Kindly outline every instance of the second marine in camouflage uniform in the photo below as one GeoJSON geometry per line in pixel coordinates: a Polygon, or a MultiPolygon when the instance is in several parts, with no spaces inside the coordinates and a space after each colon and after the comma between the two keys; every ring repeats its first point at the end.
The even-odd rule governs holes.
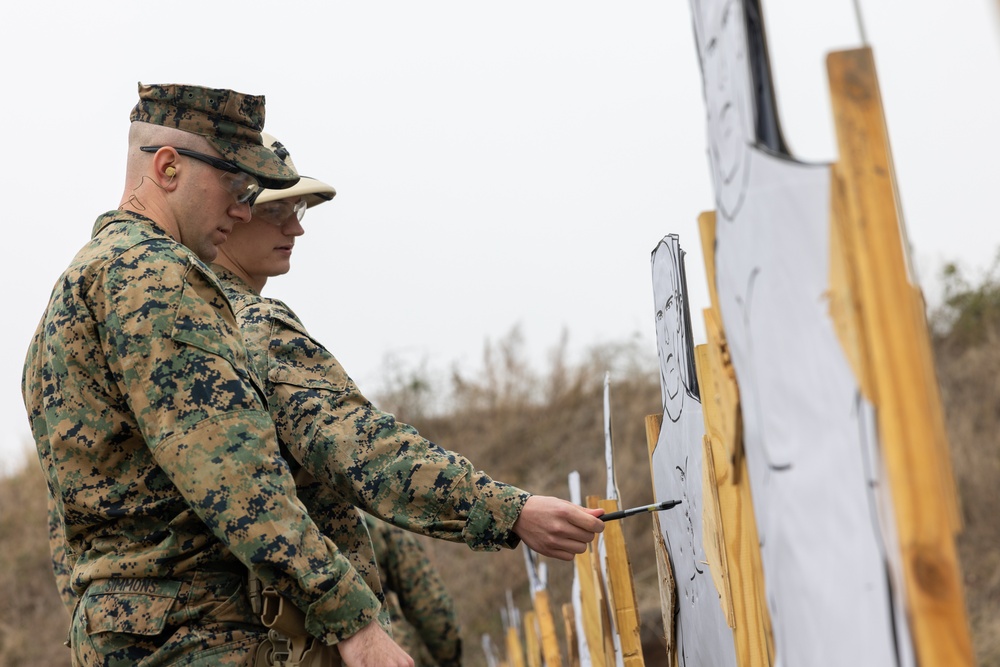
{"type": "Polygon", "coordinates": [[[493,480],[464,457],[427,441],[411,426],[398,422],[392,415],[379,410],[366,399],[330,351],[310,336],[294,312],[279,300],[262,297],[232,272],[218,265],[212,266],[232,303],[255,371],[264,381],[269,410],[277,428],[279,441],[312,477],[340,493],[344,500],[396,525],[437,538],[466,543],[471,549],[492,551],[516,546],[520,539],[511,531],[529,494],[513,486],[493,480]]]}
{"type": "MultiPolygon", "coordinates": [[[[421,437],[416,430],[379,410],[364,397],[333,355],[309,335],[297,316],[281,301],[262,297],[229,270],[215,264],[214,268],[235,310],[256,372],[265,382],[268,405],[282,445],[289,453],[289,462],[315,480],[313,490],[328,497],[322,504],[303,499],[311,515],[340,546],[344,546],[332,532],[351,532],[351,505],[357,505],[395,525],[438,538],[464,542],[475,550],[492,550],[515,546],[519,540],[511,529],[529,495],[520,489],[491,479],[464,457],[441,448],[421,437]],[[341,496],[339,503],[328,500],[331,493],[341,496]],[[328,513],[336,507],[336,518],[328,513]]],[[[442,629],[458,635],[454,624],[445,623],[442,629]]]]}
{"type": "MultiPolygon", "coordinates": [[[[400,527],[434,537],[464,543],[475,550],[493,550],[517,546],[519,539],[512,529],[529,497],[528,492],[490,478],[464,457],[427,441],[412,427],[379,410],[365,398],[332,353],[310,335],[300,320],[283,301],[264,297],[234,272],[241,259],[230,257],[227,243],[221,247],[219,260],[234,264],[233,271],[219,263],[212,265],[234,309],[254,370],[264,383],[268,406],[281,444],[289,452],[291,465],[301,465],[311,477],[341,496],[343,500],[400,527]]],[[[326,187],[325,201],[334,195],[332,188],[307,177],[290,190],[264,190],[254,211],[267,202],[288,198],[316,203],[316,195],[297,196],[299,190],[315,192],[316,186],[303,187],[307,180],[326,187]]],[[[295,170],[287,149],[266,133],[263,140],[291,170],[295,170]]],[[[253,238],[253,228],[264,224],[255,219],[239,235],[252,243],[267,243],[253,238]]]]}
{"type": "MultiPolygon", "coordinates": [[[[259,295],[269,278],[287,272],[293,240],[303,232],[299,224],[306,207],[331,199],[335,191],[327,185],[305,178],[288,191],[266,191],[259,197],[251,222],[222,246],[214,269],[226,289],[240,323],[256,372],[265,382],[269,408],[290,461],[350,502],[395,525],[438,538],[462,542],[480,551],[514,546],[520,539],[513,529],[516,524],[548,553],[565,559],[575,553],[604,525],[586,511],[557,498],[531,497],[526,492],[491,479],[465,458],[423,439],[416,430],[374,407],[363,395],[331,353],[311,336],[293,312],[282,302],[259,295]],[[530,503],[537,502],[541,513],[529,512],[530,503]],[[554,536],[560,547],[543,544],[554,536]],[[554,520],[535,521],[543,515],[554,520]]],[[[291,165],[287,149],[265,135],[265,143],[291,165]]],[[[457,632],[451,619],[442,628],[441,649],[457,632]]],[[[447,664],[457,664],[458,652],[457,636],[452,649],[442,653],[447,664]]],[[[318,521],[323,509],[309,504],[310,512],[318,521]]]]}

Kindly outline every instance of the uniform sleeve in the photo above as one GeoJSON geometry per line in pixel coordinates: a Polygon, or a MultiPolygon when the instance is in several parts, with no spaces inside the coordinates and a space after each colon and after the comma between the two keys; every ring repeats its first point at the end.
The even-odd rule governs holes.
{"type": "Polygon", "coordinates": [[[70,616],[74,613],[78,598],[71,586],[73,566],[73,558],[66,541],[63,516],[56,497],[49,491],[47,495],[49,545],[52,569],[56,580],[57,589],[61,599],[70,616]]]}
{"type": "Polygon", "coordinates": [[[415,630],[439,667],[453,667],[461,664],[461,640],[454,603],[447,591],[442,579],[417,538],[412,534],[393,526],[386,526],[384,533],[387,588],[395,592],[402,614],[415,630]]]}
{"type": "Polygon", "coordinates": [[[437,538],[464,543],[477,551],[516,546],[519,540],[511,529],[529,495],[520,489],[494,480],[475,468],[467,458],[427,441],[412,427],[377,409],[364,397],[331,353],[308,335],[297,319],[273,314],[251,326],[244,325],[244,334],[267,381],[268,402],[281,440],[312,475],[349,495],[351,501],[369,512],[400,527],[437,538]]]}
{"type": "Polygon", "coordinates": [[[183,262],[166,252],[156,253],[141,246],[120,257],[106,272],[106,283],[94,287],[107,301],[107,354],[109,365],[121,386],[154,459],[203,523],[267,584],[272,584],[306,612],[306,630],[329,644],[351,635],[376,617],[379,602],[332,543],[322,536],[297,498],[289,467],[278,451],[273,424],[263,406],[261,392],[250,379],[245,351],[234,317],[214,278],[196,261],[183,262]]]}

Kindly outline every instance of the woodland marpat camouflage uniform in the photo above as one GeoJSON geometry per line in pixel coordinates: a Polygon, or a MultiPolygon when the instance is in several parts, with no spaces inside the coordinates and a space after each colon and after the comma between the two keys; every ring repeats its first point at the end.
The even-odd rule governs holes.
{"type": "Polygon", "coordinates": [[[427,441],[412,427],[377,409],[364,396],[333,355],[309,335],[297,316],[281,301],[262,297],[224,267],[213,266],[235,310],[255,371],[265,382],[268,405],[283,448],[316,479],[343,495],[344,500],[403,528],[437,538],[466,543],[471,549],[484,551],[516,546],[520,540],[511,530],[530,494],[498,481],[475,469],[468,459],[427,441]]]}
{"type": "Polygon", "coordinates": [[[72,564],[71,590],[81,599],[74,618],[72,638],[78,659],[108,653],[127,665],[156,650],[165,655],[190,651],[192,642],[205,642],[205,648],[236,643],[221,653],[257,642],[259,636],[242,594],[243,564],[250,564],[264,582],[274,585],[307,612],[307,628],[330,644],[371,622],[381,605],[367,584],[317,529],[295,497],[294,482],[279,449],[259,389],[254,385],[233,314],[214,276],[200,260],[142,216],[115,211],[98,218],[94,240],[80,252],[57,285],[48,310],[31,345],[25,367],[24,390],[34,435],[53,498],[65,522],[66,547],[72,564]],[[212,615],[226,608],[232,615],[219,619],[212,615]],[[203,627],[201,633],[185,630],[186,625],[203,627]]]}
{"type": "MultiPolygon", "coordinates": [[[[389,610],[386,605],[375,555],[369,533],[358,508],[344,501],[342,496],[328,485],[318,482],[283,449],[286,459],[292,468],[296,469],[295,476],[297,495],[324,536],[328,537],[336,546],[340,555],[348,560],[353,568],[375,595],[380,603],[378,620],[385,630],[391,633],[389,610]]],[[[363,612],[368,613],[368,596],[357,596],[357,600],[364,603],[363,612]]],[[[351,604],[351,600],[345,598],[344,605],[351,604]]]]}
{"type": "MultiPolygon", "coordinates": [[[[247,567],[306,612],[306,630],[329,645],[354,634],[377,616],[381,602],[351,564],[319,530],[295,496],[295,484],[286,461],[281,457],[260,380],[253,375],[232,309],[213,273],[191,252],[145,216],[113,210],[97,219],[92,238],[58,280],[27,354],[22,389],[39,457],[47,476],[52,509],[62,520],[69,586],[77,601],[71,626],[74,665],[244,664],[264,634],[243,590],[247,567]]],[[[229,124],[249,116],[263,121],[263,105],[227,98],[219,123],[214,110],[187,110],[175,127],[221,134],[205,137],[223,144],[231,139],[229,124]]],[[[173,87],[187,105],[199,105],[195,87],[173,87]]],[[[271,183],[297,177],[266,165],[271,183]]],[[[247,157],[239,146],[226,155],[236,160],[247,157]]]]}
{"type": "Polygon", "coordinates": [[[462,646],[455,606],[440,575],[417,537],[409,532],[368,515],[367,521],[393,628],[393,638],[415,661],[417,667],[461,667],[462,646]]]}
{"type": "MultiPolygon", "coordinates": [[[[387,632],[391,632],[390,610],[386,603],[381,584],[381,579],[371,537],[364,522],[358,519],[360,510],[346,502],[327,486],[319,483],[292,460],[292,466],[299,468],[294,476],[297,495],[324,536],[330,538],[377,597],[381,604],[378,621],[387,632]]],[[[56,511],[50,495],[49,512],[49,541],[52,566],[60,596],[71,617],[78,599],[71,585],[73,556],[68,552],[62,516],[56,511]]],[[[367,595],[364,599],[367,605],[367,595]]]]}
{"type": "MultiPolygon", "coordinates": [[[[350,534],[351,525],[328,520],[329,508],[364,525],[364,518],[346,513],[343,506],[355,504],[395,525],[436,538],[465,543],[477,551],[516,546],[519,540],[511,529],[529,495],[520,489],[491,479],[465,458],[427,441],[412,427],[377,409],[363,395],[333,355],[310,336],[294,312],[279,300],[264,298],[226,268],[215,264],[214,268],[235,310],[256,375],[264,379],[268,403],[282,445],[293,467],[301,465],[297,480],[304,474],[341,497],[341,504],[304,501],[310,513],[329,536],[333,530],[350,534]]],[[[413,626],[393,624],[393,635],[415,660],[431,654],[442,667],[460,665],[461,645],[454,611],[447,612],[440,584],[433,599],[427,597],[420,608],[433,614],[417,626],[423,639],[415,639],[413,626]]],[[[406,584],[394,576],[395,585],[405,593],[430,582],[432,573],[409,562],[410,574],[419,578],[406,584]]],[[[406,599],[409,611],[419,607],[417,595],[406,599]]],[[[372,534],[372,543],[386,547],[385,536],[372,534]]],[[[411,546],[397,534],[393,546],[411,546]]],[[[397,607],[397,619],[404,616],[397,607]]]]}

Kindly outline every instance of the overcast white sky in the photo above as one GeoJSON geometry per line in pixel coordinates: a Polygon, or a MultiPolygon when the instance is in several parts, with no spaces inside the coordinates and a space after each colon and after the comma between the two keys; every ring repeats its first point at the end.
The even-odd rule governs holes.
{"type": "MultiPolygon", "coordinates": [[[[287,144],[300,171],[334,184],[339,196],[306,216],[306,235],[296,247],[292,275],[270,282],[266,294],[288,300],[316,337],[330,347],[367,394],[377,393],[386,354],[411,366],[477,368],[484,345],[520,325],[532,354],[540,361],[568,330],[571,350],[637,337],[655,354],[649,254],[662,235],[677,232],[689,254],[688,279],[698,343],[703,331],[697,313],[708,304],[695,218],[713,206],[705,149],[704,113],[688,3],[683,0],[457,2],[204,2],[140,3],[115,0],[101,3],[17,2],[5,6],[0,43],[4,153],[0,168],[7,204],[8,259],[2,266],[8,312],[0,370],[0,470],[18,460],[30,437],[19,389],[22,359],[55,279],[84,242],[97,215],[118,205],[123,179],[128,114],[136,100],[136,82],[201,84],[268,96],[266,129],[287,144]]],[[[864,28],[875,52],[908,232],[928,298],[941,263],[957,259],[972,273],[987,266],[1000,245],[994,196],[1000,147],[1000,44],[994,1],[860,0],[864,28]]],[[[853,0],[818,3],[763,0],[784,128],[792,150],[805,159],[835,160],[823,59],[826,52],[861,44],[853,0]]]]}

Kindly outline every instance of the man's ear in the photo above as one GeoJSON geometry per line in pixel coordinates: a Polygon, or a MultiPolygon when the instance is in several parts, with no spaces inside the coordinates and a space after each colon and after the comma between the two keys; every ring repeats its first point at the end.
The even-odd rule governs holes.
{"type": "Polygon", "coordinates": [[[178,164],[178,159],[179,155],[172,147],[166,146],[161,148],[155,153],[153,161],[153,166],[156,182],[161,188],[171,191],[177,187],[175,179],[179,171],[178,164]]]}

